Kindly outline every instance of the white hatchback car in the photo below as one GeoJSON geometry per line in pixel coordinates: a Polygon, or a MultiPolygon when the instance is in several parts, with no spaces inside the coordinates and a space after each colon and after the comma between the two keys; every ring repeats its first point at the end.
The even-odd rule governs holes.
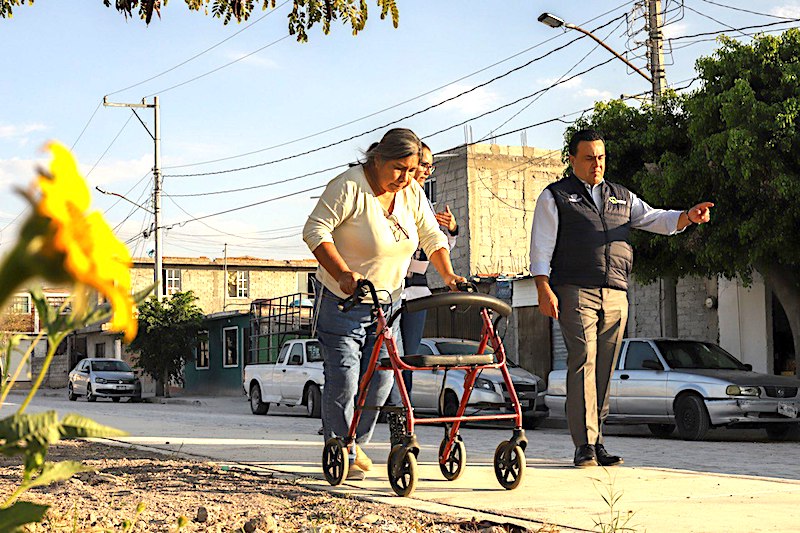
{"type": "Polygon", "coordinates": [[[88,358],[81,360],[69,374],[68,391],[68,397],[70,401],[74,401],[80,396],[84,396],[88,401],[93,402],[99,397],[109,397],[115,402],[119,402],[121,398],[126,397],[132,402],[141,401],[142,389],[141,382],[127,363],[119,359],[107,358],[88,358]]]}

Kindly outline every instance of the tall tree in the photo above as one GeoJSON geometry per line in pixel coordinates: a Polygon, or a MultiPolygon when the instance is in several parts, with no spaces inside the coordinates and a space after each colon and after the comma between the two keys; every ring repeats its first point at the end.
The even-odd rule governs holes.
{"type": "Polygon", "coordinates": [[[636,278],[646,281],[662,275],[720,275],[731,278],[738,276],[749,282],[754,270],[762,275],[787,314],[792,331],[796,357],[800,351],[800,242],[796,235],[800,225],[800,69],[800,30],[792,29],[778,36],[759,36],[748,44],[722,37],[717,52],[696,62],[701,88],[684,98],[672,97],[663,112],[648,106],[633,108],[619,102],[597,105],[594,114],[577,125],[599,128],[608,137],[608,178],[625,184],[656,206],[687,206],[706,198],[716,203],[712,223],[691,229],[675,239],[636,232],[636,278]]]}
{"type": "Polygon", "coordinates": [[[138,354],[133,362],[147,374],[157,381],[159,388],[163,388],[165,396],[169,396],[169,383],[173,381],[183,383],[182,367],[192,358],[204,314],[195,303],[197,299],[191,291],[174,293],[170,298],[159,301],[153,296],[139,306],[139,328],[137,336],[130,345],[130,350],[138,354]]]}
{"type": "MultiPolygon", "coordinates": [[[[350,25],[353,35],[364,29],[368,16],[368,8],[366,0],[294,0],[292,10],[288,16],[290,34],[296,35],[299,42],[305,42],[308,38],[307,31],[315,24],[321,22],[324,34],[329,34],[331,22],[337,20],[350,25]]],[[[247,21],[256,7],[260,5],[262,10],[275,8],[277,0],[185,0],[187,7],[194,11],[202,10],[208,15],[210,7],[212,16],[222,19],[224,24],[228,24],[233,18],[238,22],[247,21]]],[[[167,5],[168,0],[114,0],[114,7],[127,18],[134,16],[134,11],[148,25],[151,21],[154,13],[160,17],[161,9],[167,5]]],[[[395,28],[399,25],[399,13],[395,0],[376,0],[382,21],[389,15],[395,28]]],[[[0,0],[0,18],[12,18],[14,7],[27,4],[33,4],[35,0],[0,0]]],[[[104,5],[109,8],[112,4],[112,0],[102,0],[104,5]]]]}

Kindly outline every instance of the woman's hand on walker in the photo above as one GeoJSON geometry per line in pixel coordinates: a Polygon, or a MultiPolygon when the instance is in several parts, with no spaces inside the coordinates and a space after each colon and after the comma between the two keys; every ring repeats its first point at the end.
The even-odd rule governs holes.
{"type": "Polygon", "coordinates": [[[345,294],[350,295],[354,294],[356,289],[358,280],[363,279],[363,276],[356,272],[346,271],[341,274],[337,280],[340,288],[345,294]]]}
{"type": "Polygon", "coordinates": [[[466,278],[452,274],[453,275],[446,276],[443,280],[448,287],[453,291],[459,291],[457,284],[467,282],[466,278]]]}

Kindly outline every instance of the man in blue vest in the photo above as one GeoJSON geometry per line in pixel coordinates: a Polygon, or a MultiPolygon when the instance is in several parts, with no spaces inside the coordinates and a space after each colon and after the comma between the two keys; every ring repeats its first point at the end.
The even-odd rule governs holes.
{"type": "Polygon", "coordinates": [[[575,132],[569,143],[570,176],[549,185],[538,198],[535,208],[531,240],[531,272],[535,278],[540,312],[559,321],[568,352],[566,413],[571,436],[575,446],[574,464],[579,467],[619,465],[623,459],[606,451],[603,444],[602,425],[608,413],[609,384],[624,333],[628,312],[627,290],[634,254],[628,240],[630,229],[638,229],[666,235],[678,234],[690,225],[709,222],[712,203],[703,201],[686,211],[654,209],[623,186],[605,181],[605,146],[602,136],[594,129],[575,132]]]}

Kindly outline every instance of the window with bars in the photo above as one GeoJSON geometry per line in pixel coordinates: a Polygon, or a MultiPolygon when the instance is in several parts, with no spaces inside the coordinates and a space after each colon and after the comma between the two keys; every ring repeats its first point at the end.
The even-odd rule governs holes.
{"type": "Polygon", "coordinates": [[[230,271],[228,274],[228,297],[245,298],[249,297],[249,271],[230,271]]]}
{"type": "Polygon", "coordinates": [[[196,349],[196,360],[195,365],[197,369],[209,369],[209,348],[207,335],[207,331],[202,331],[198,333],[203,338],[199,340],[196,349]]]}
{"type": "Polygon", "coordinates": [[[238,357],[239,353],[238,348],[238,327],[223,328],[223,367],[233,367],[238,366],[238,357]]]}
{"type": "Polygon", "coordinates": [[[106,344],[104,343],[96,343],[95,346],[95,357],[105,357],[106,353],[106,344]]]}
{"type": "Polygon", "coordinates": [[[69,314],[71,309],[70,308],[70,304],[65,304],[69,298],[66,296],[48,296],[47,301],[48,305],[61,314],[69,314]]]}
{"type": "Polygon", "coordinates": [[[164,295],[171,295],[181,291],[181,273],[180,269],[163,269],[162,274],[164,295]]]}
{"type": "Polygon", "coordinates": [[[16,314],[31,314],[31,299],[29,295],[25,294],[26,295],[19,295],[15,296],[11,299],[11,303],[9,309],[10,312],[16,314]]]}

